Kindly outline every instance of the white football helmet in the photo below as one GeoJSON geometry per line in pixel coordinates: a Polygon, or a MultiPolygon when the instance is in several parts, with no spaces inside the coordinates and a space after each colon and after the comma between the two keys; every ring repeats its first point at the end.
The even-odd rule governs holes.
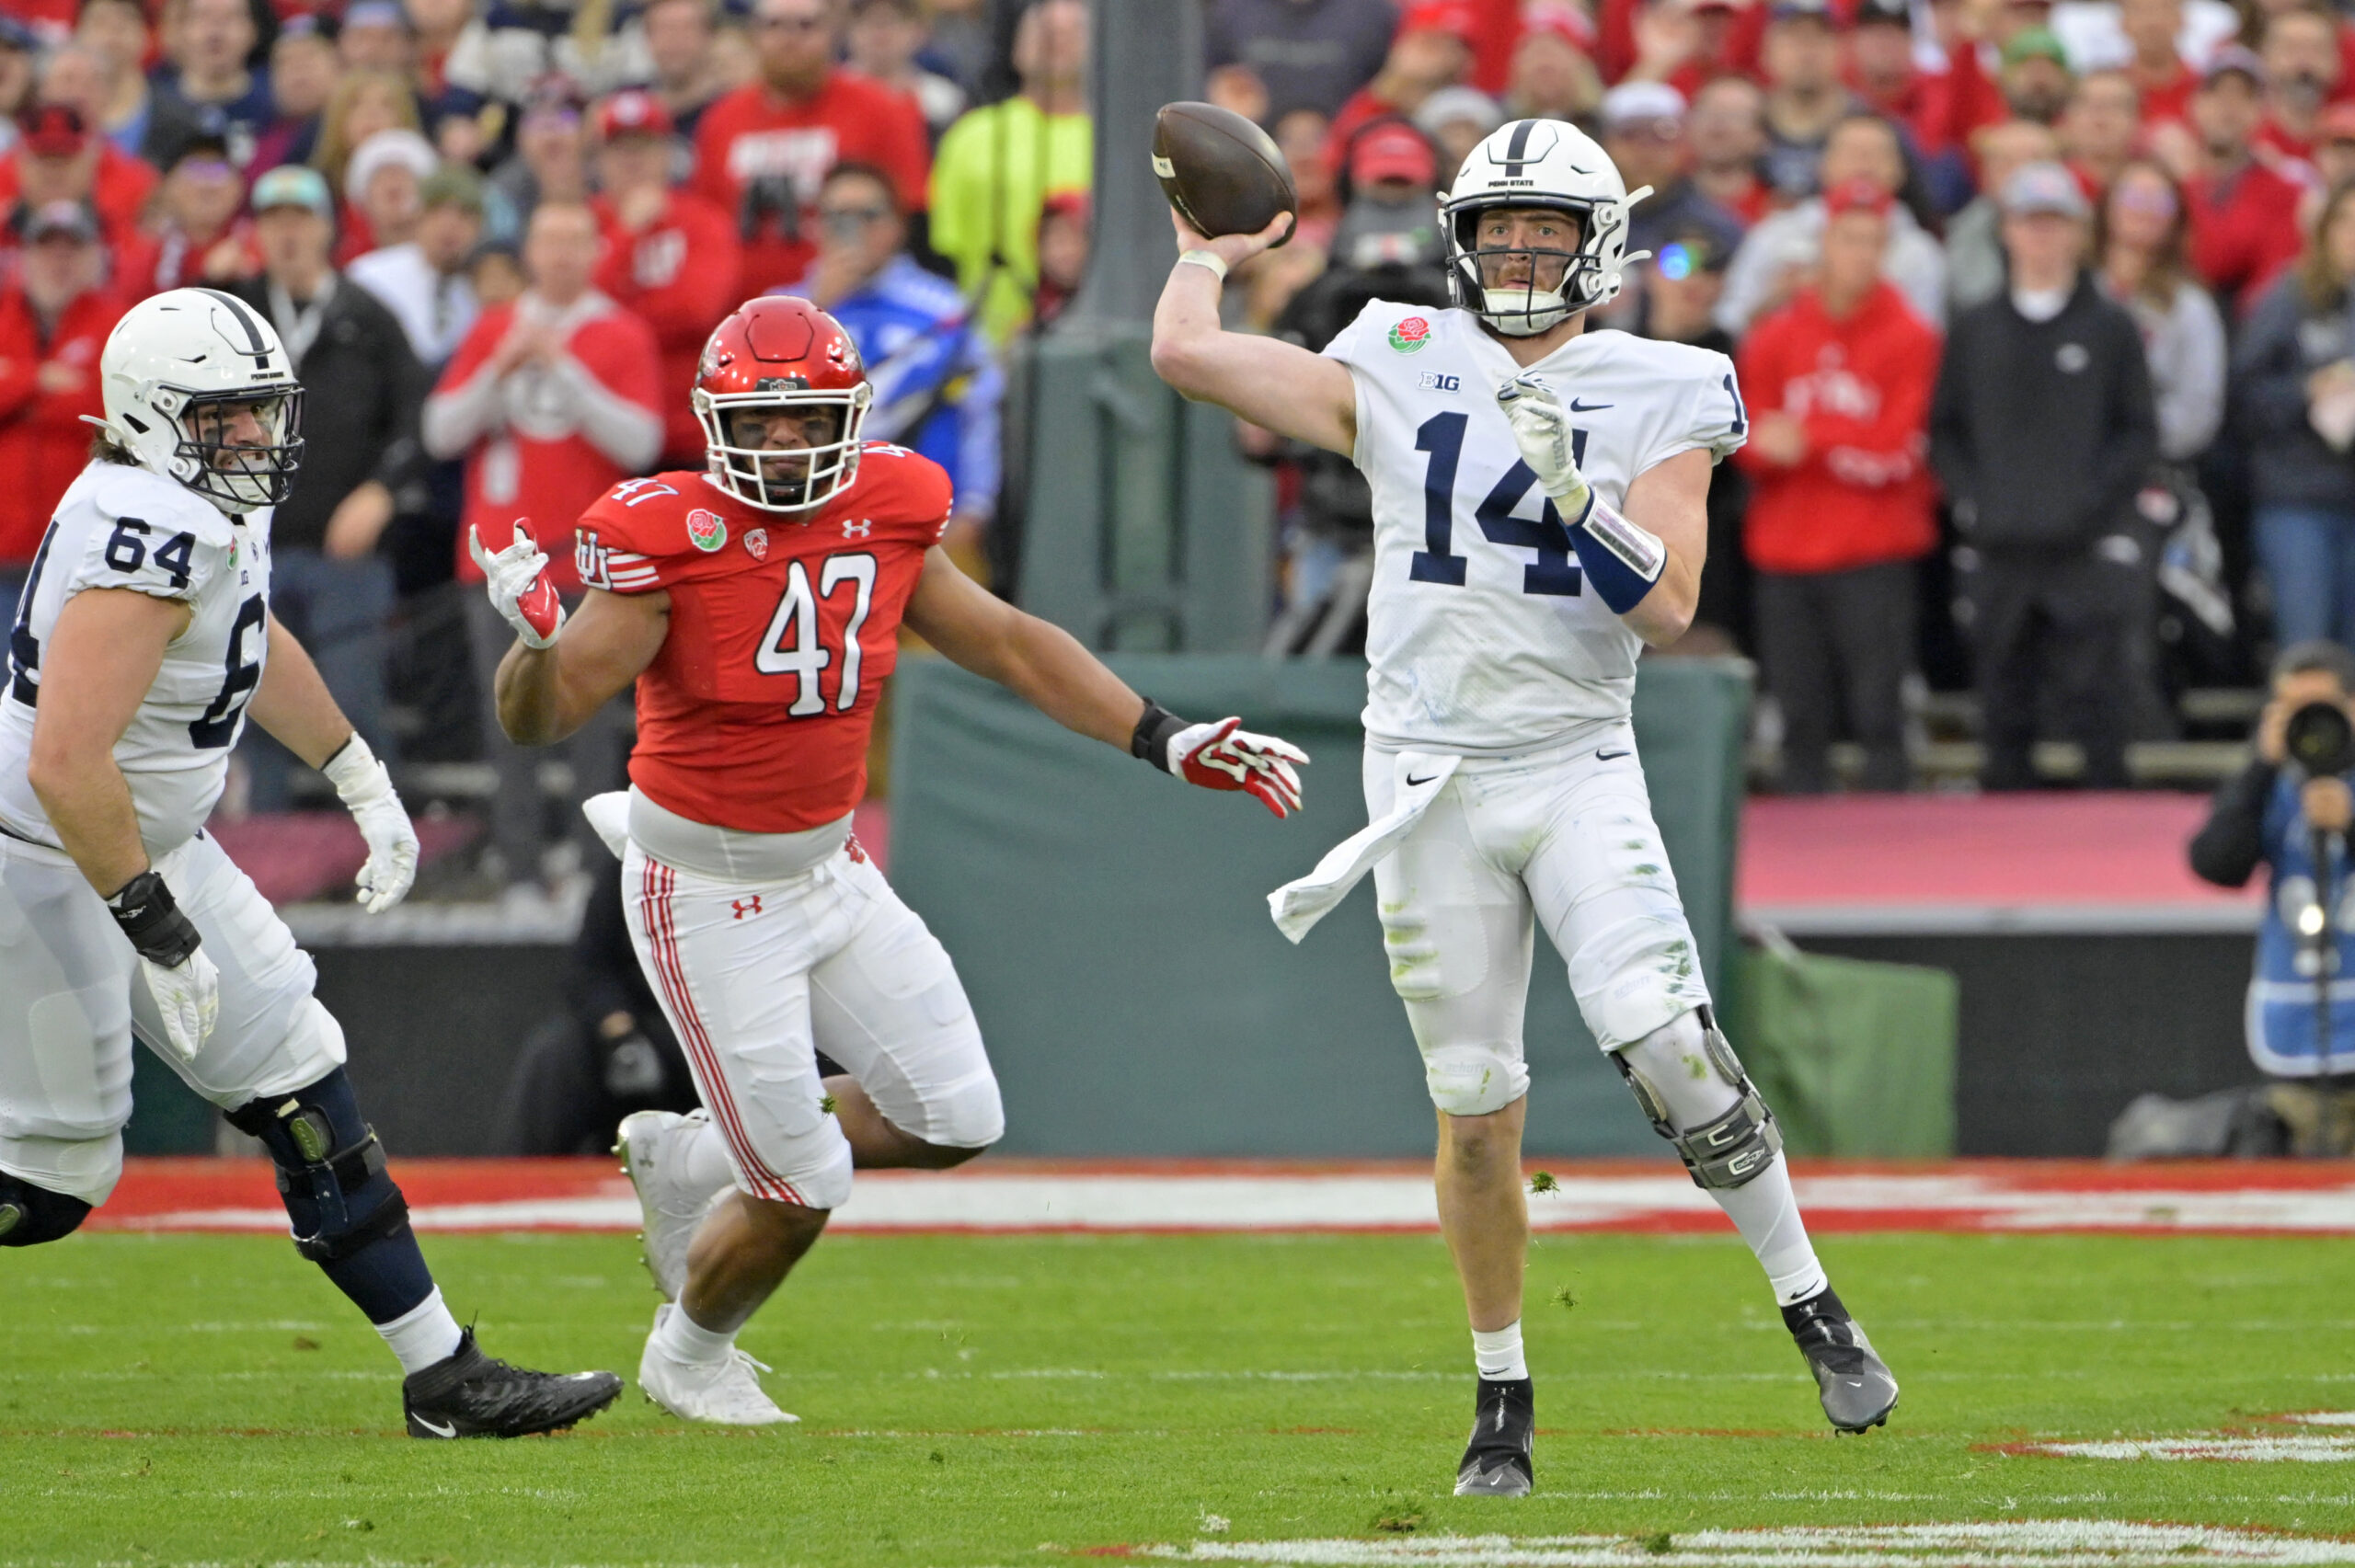
{"type": "Polygon", "coordinates": [[[1650,253],[1626,254],[1628,209],[1652,191],[1648,186],[1628,194],[1614,163],[1599,144],[1571,124],[1553,120],[1531,119],[1510,122],[1488,136],[1469,155],[1439,207],[1447,251],[1447,270],[1453,303],[1508,336],[1530,336],[1545,331],[1573,314],[1605,304],[1619,292],[1624,266],[1650,253]],[[1480,246],[1477,230],[1481,213],[1501,208],[1555,209],[1579,217],[1581,238],[1575,253],[1480,246]],[[1531,277],[1523,283],[1490,287],[1482,263],[1516,256],[1532,258],[1531,277]],[[1554,258],[1563,262],[1560,276],[1546,280],[1554,258]]]}
{"type": "Polygon", "coordinates": [[[300,433],[303,393],[274,326],[242,301],[214,289],[181,288],[144,299],[122,316],[104,344],[99,363],[105,419],[95,420],[140,466],[185,486],[229,511],[242,512],[283,502],[304,448],[300,433]],[[251,406],[262,439],[232,444],[224,406],[251,406]]]}

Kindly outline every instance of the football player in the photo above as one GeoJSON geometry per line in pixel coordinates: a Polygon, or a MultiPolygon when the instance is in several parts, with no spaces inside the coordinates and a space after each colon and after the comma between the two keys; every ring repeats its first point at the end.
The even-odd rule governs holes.
{"type": "Polygon", "coordinates": [[[1521,1028],[1536,924],[1562,955],[1585,1022],[1653,1123],[1754,1250],[1836,1428],[1858,1432],[1887,1419],[1898,1386],[1825,1278],[1798,1211],[1775,1126],[1715,1019],[1637,759],[1629,714],[1639,647],[1673,643],[1692,621],[1706,545],[1705,503],[1713,465],[1743,441],[1747,423],[1731,363],[1718,353],[1586,326],[1620,289],[1630,196],[1604,151],[1566,122],[1524,119],[1498,130],[1470,154],[1440,206],[1453,309],[1373,302],[1321,352],[1220,327],[1221,280],[1282,231],[1207,239],[1176,220],[1181,253],[1156,306],[1153,361],[1170,384],[1269,429],[1351,457],[1373,487],[1377,566],[1368,610],[1367,828],[1269,900],[1279,924],[1294,942],[1371,867],[1395,989],[1404,1001],[1438,1113],[1438,1211],[1465,1295],[1478,1374],[1476,1427],[1458,1471],[1458,1493],[1522,1495],[1532,1485],[1533,1392],[1520,1331],[1527,1219],[1519,1168],[1527,1086],[1521,1028]]]}
{"type": "Polygon", "coordinates": [[[134,1036],[272,1157],[295,1245],[370,1319],[402,1364],[407,1428],[413,1436],[517,1436],[571,1425],[618,1397],[617,1376],[527,1372],[488,1356],[453,1318],[429,1272],[382,1149],[353,1101],[341,1028],[313,994],[315,967],[252,883],[201,829],[223,789],[228,758],[247,717],[333,781],[368,845],[359,898],[372,913],[397,903],[414,878],[419,842],[385,769],[338,708],[304,648],[269,612],[271,516],[300,464],[302,392],[273,326],[226,292],[183,288],[138,303],[116,326],[99,355],[104,414],[92,460],[63,497],[39,547],[10,636],[6,689],[0,696],[0,1247],[39,1244],[73,1232],[120,1177],[134,1036]]]}
{"type": "Polygon", "coordinates": [[[519,634],[496,679],[501,726],[524,745],[556,741],[634,682],[639,728],[626,800],[609,796],[622,822],[601,825],[625,860],[624,897],[637,954],[689,1059],[706,1110],[690,1116],[641,1111],[624,1121],[619,1147],[644,1208],[646,1260],[663,1295],[639,1368],[642,1391],[681,1417],[746,1425],[787,1421],[733,1341],[848,1196],[854,1166],[945,1168],[969,1161],[1001,1136],[1000,1096],[974,1018],[946,951],[885,881],[851,833],[879,689],[894,665],[902,624],[960,665],[1002,682],[1061,723],[1209,789],[1249,791],[1281,818],[1300,805],[1300,750],[1226,720],[1189,724],[1134,692],[1064,632],[994,599],[964,576],[937,545],[952,509],[948,475],[928,458],[860,438],[872,391],[848,333],[807,300],[774,295],[747,302],[708,340],[691,400],[707,439],[707,467],[622,483],[580,517],[574,538],[585,598],[569,620],[543,574],[546,560],[524,526],[495,555],[474,538],[493,600],[519,634]],[[848,1070],[821,1082],[820,1051],[848,1070]]]}

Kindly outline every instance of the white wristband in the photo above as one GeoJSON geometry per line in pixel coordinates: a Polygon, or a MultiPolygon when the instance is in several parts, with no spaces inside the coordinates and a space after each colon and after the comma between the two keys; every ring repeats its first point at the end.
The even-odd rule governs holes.
{"type": "Polygon", "coordinates": [[[1179,264],[1193,264],[1208,269],[1223,281],[1228,275],[1228,265],[1214,252],[1198,247],[1183,252],[1178,259],[1179,264]]]}
{"type": "Polygon", "coordinates": [[[322,765],[321,772],[336,786],[339,797],[349,806],[358,798],[372,796],[379,788],[389,790],[389,775],[364,739],[356,732],[322,765]]]}

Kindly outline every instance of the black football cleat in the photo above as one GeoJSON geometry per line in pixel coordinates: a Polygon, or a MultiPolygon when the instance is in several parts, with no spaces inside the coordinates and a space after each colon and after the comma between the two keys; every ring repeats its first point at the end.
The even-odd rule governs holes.
{"type": "Polygon", "coordinates": [[[1782,1310],[1783,1319],[1818,1381],[1821,1405],[1834,1429],[1854,1435],[1885,1424],[1899,1400],[1899,1384],[1832,1288],[1828,1286],[1817,1295],[1782,1310]]]}
{"type": "Polygon", "coordinates": [[[481,1351],[470,1328],[463,1332],[457,1351],[442,1361],[406,1378],[402,1390],[408,1435],[419,1438],[513,1437],[564,1429],[607,1408],[619,1395],[624,1385],[617,1375],[604,1371],[557,1374],[521,1369],[481,1351]]]}
{"type": "Polygon", "coordinates": [[[1506,1380],[1478,1379],[1475,1425],[1460,1465],[1454,1491],[1456,1495],[1527,1496],[1533,1489],[1534,1386],[1530,1378],[1506,1380]]]}

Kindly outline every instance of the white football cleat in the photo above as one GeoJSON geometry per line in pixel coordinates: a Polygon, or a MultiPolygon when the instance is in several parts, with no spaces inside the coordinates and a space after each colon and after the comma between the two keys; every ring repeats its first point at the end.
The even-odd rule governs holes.
{"type": "MultiPolygon", "coordinates": [[[[650,1333],[639,1368],[639,1387],[648,1399],[676,1417],[724,1425],[751,1426],[799,1422],[799,1416],[784,1411],[769,1398],[759,1383],[757,1372],[772,1369],[740,1349],[731,1349],[726,1360],[706,1364],[680,1362],[658,1348],[655,1335],[650,1333]]],[[[666,1315],[681,1310],[672,1302],[658,1307],[655,1322],[658,1333],[666,1315]]]]}
{"type": "Polygon", "coordinates": [[[622,1169],[630,1178],[642,1212],[642,1259],[665,1300],[676,1301],[686,1280],[688,1246],[701,1219],[729,1187],[702,1192],[687,1183],[684,1147],[708,1124],[708,1113],[701,1108],[685,1115],[652,1110],[635,1112],[621,1122],[614,1152],[622,1158],[622,1169]]]}

